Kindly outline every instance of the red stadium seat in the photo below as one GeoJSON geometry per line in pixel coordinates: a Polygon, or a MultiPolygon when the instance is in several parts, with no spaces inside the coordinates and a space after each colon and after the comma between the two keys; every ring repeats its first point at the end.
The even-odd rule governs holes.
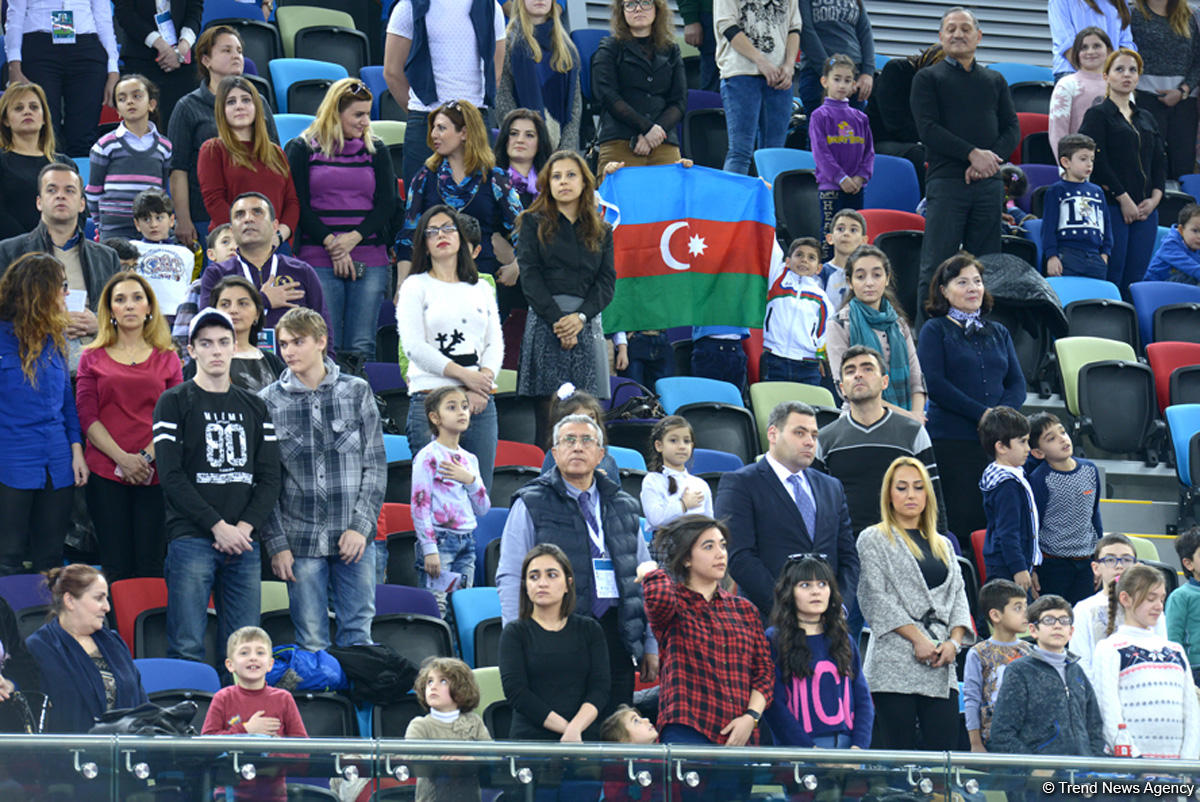
{"type": "Polygon", "coordinates": [[[1018,165],[1022,163],[1022,150],[1021,143],[1029,134],[1048,131],[1048,114],[1017,112],[1020,125],[1020,136],[1018,144],[1009,158],[1010,162],[1018,165]]]}
{"type": "Polygon", "coordinates": [[[919,214],[891,209],[865,209],[860,212],[866,221],[868,242],[873,243],[876,237],[884,233],[896,231],[925,231],[925,218],[919,214]]]}

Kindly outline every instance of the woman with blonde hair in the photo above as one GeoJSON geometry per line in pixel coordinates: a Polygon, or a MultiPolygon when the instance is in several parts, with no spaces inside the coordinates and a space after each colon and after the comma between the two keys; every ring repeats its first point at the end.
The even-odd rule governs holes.
{"type": "Polygon", "coordinates": [[[33,231],[41,218],[35,203],[38,192],[38,175],[42,167],[52,162],[68,163],[67,157],[57,152],[54,130],[47,116],[46,96],[39,85],[31,83],[11,83],[0,97],[0,185],[6,189],[0,201],[0,240],[33,231]]]}
{"type": "Polygon", "coordinates": [[[333,325],[332,341],[337,344],[338,360],[374,361],[377,314],[391,278],[387,250],[389,227],[395,205],[396,186],[393,162],[383,142],[371,134],[370,119],[373,97],[367,86],[354,77],[336,81],[327,92],[310,127],[285,146],[299,205],[299,233],[296,256],[316,269],[333,325]]]}
{"type": "Polygon", "coordinates": [[[266,196],[274,206],[279,224],[279,244],[290,240],[298,224],[299,206],[288,162],[281,148],[270,141],[261,98],[252,83],[239,74],[222,78],[217,88],[215,104],[217,136],[208,140],[201,146],[197,167],[203,201],[213,227],[230,222],[230,207],[238,196],[247,192],[259,192],[266,196]]]}
{"type": "Polygon", "coordinates": [[[444,104],[429,113],[428,144],[433,152],[411,182],[403,225],[398,236],[398,277],[402,283],[412,267],[413,237],[417,223],[425,211],[439,204],[446,204],[460,214],[470,215],[478,221],[481,234],[481,250],[475,261],[479,272],[493,274],[496,278],[501,321],[519,301],[520,290],[515,287],[519,272],[511,242],[517,216],[522,212],[521,202],[505,171],[496,166],[486,127],[478,109],[469,102],[456,100],[444,104]]]}
{"type": "Polygon", "coordinates": [[[961,571],[949,540],[937,533],[937,504],[928,472],[922,462],[910,457],[899,457],[889,467],[881,484],[881,522],[863,531],[856,541],[861,565],[857,599],[872,634],[863,663],[863,673],[874,699],[878,736],[871,744],[876,749],[918,749],[917,726],[919,721],[923,748],[938,751],[956,749],[958,724],[955,660],[973,630],[961,571]]]}
{"type": "Polygon", "coordinates": [[[505,119],[513,109],[527,108],[540,114],[548,126],[550,149],[580,150],[579,128],[582,115],[582,98],[580,80],[580,57],[561,20],[562,8],[556,0],[515,0],[508,27],[505,53],[496,100],[497,119],[505,119]]]}
{"type": "Polygon", "coordinates": [[[65,305],[68,293],[66,271],[60,260],[44,253],[29,253],[13,261],[0,278],[0,364],[6,369],[0,369],[0,442],[4,442],[5,458],[0,461],[0,549],[0,574],[23,573],[23,562],[31,560],[34,571],[43,571],[62,564],[62,548],[71,515],[73,488],[85,484],[89,471],[84,458],[79,422],[67,362],[66,330],[71,322],[65,305]]]}
{"type": "Polygon", "coordinates": [[[105,575],[115,581],[128,578],[161,576],[165,553],[163,497],[154,464],[155,456],[151,429],[154,408],[163,391],[182,382],[180,360],[172,346],[170,332],[149,281],[135,271],[123,271],[114,275],[103,288],[98,305],[98,335],[83,351],[78,368],[77,401],[80,425],[87,438],[85,455],[91,475],[86,491],[105,575]]]}

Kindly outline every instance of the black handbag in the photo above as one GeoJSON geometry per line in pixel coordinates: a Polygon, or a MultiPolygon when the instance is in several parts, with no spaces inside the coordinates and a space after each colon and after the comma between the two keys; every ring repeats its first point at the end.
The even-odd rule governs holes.
{"type": "Polygon", "coordinates": [[[619,405],[609,410],[605,415],[606,422],[642,419],[660,419],[667,416],[658,397],[653,391],[634,381],[629,380],[618,383],[612,390],[612,397],[616,398],[623,387],[633,387],[641,392],[629,398],[619,405]]]}
{"type": "Polygon", "coordinates": [[[197,734],[191,723],[198,709],[198,705],[194,701],[184,700],[168,707],[164,707],[148,702],[133,708],[121,708],[108,711],[97,718],[97,723],[88,734],[125,735],[193,735],[197,734]]]}

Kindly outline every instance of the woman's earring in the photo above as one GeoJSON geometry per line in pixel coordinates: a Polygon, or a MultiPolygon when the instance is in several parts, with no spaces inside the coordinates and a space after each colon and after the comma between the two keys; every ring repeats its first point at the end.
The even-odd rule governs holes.
{"type": "Polygon", "coordinates": [[[148,313],[145,318],[146,322],[150,322],[154,318],[153,314],[148,313]]]}
{"type": "Polygon", "coordinates": [[[117,321],[115,317],[110,317],[110,321],[113,326],[116,327],[117,325],[117,321]]]}

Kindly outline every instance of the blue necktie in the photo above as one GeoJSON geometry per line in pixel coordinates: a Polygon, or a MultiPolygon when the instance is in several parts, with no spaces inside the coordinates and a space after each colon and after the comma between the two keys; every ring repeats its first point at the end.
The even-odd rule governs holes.
{"type": "MultiPolygon", "coordinates": [[[[578,496],[577,500],[582,514],[591,532],[600,533],[600,528],[591,503],[589,491],[584,491],[578,496]]],[[[597,592],[594,574],[591,589],[591,611],[594,617],[600,619],[615,603],[610,599],[601,599],[597,597],[597,592]]],[[[595,559],[603,558],[603,553],[589,533],[588,540],[591,557],[595,559]]]]}
{"type": "Polygon", "coordinates": [[[788,481],[792,486],[792,490],[795,502],[805,525],[809,537],[815,542],[815,506],[812,499],[802,486],[801,476],[797,473],[788,477],[788,481]]]}

